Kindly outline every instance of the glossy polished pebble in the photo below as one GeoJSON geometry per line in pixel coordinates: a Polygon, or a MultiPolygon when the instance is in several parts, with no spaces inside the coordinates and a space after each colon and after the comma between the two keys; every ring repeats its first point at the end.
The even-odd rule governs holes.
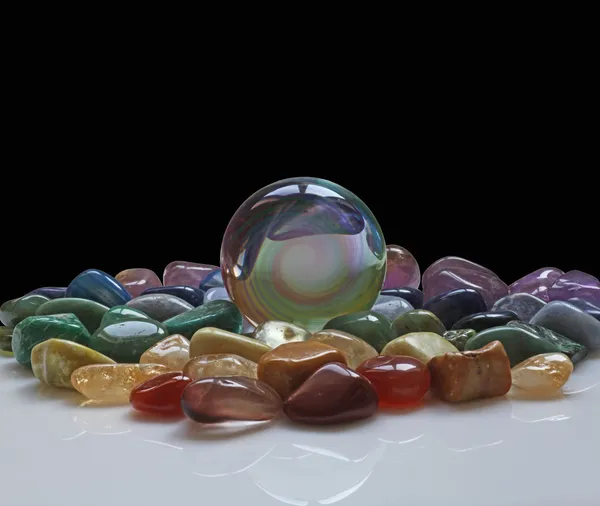
{"type": "Polygon", "coordinates": [[[195,422],[204,423],[214,423],[230,421],[269,421],[280,415],[282,408],[282,401],[276,392],[268,385],[258,380],[241,376],[237,377],[203,378],[188,385],[182,394],[181,403],[185,415],[195,422]]]}
{"type": "Polygon", "coordinates": [[[107,311],[103,317],[99,327],[103,327],[110,324],[128,320],[150,319],[150,317],[145,313],[139,310],[122,305],[118,306],[114,306],[107,311]]]}
{"type": "Polygon", "coordinates": [[[497,342],[491,342],[483,348],[473,351],[450,353],[435,357],[427,364],[430,370],[432,388],[441,399],[450,402],[460,402],[505,395],[510,389],[512,383],[509,359],[501,343],[497,342]]]}
{"type": "Polygon", "coordinates": [[[216,288],[211,288],[206,291],[204,295],[204,303],[209,302],[215,300],[225,300],[232,301],[225,287],[214,287],[216,288]]]}
{"type": "Polygon", "coordinates": [[[482,296],[478,291],[468,288],[461,288],[440,294],[426,301],[423,308],[435,314],[442,322],[446,328],[452,328],[453,325],[462,318],[472,314],[487,311],[486,303],[482,296]]]}
{"type": "Polygon", "coordinates": [[[35,294],[44,296],[49,299],[53,299],[65,297],[66,293],[67,287],[43,287],[31,291],[26,295],[33,295],[35,294]]]}
{"type": "Polygon", "coordinates": [[[423,302],[423,293],[419,289],[410,287],[400,287],[402,288],[385,289],[380,292],[381,295],[385,295],[392,296],[401,297],[413,306],[413,308],[418,309],[422,308],[423,302]]]}
{"type": "Polygon", "coordinates": [[[67,288],[66,297],[81,298],[92,300],[102,304],[110,308],[117,305],[124,305],[132,298],[123,285],[114,278],[101,270],[95,269],[89,269],[76,276],[67,288]]]}
{"type": "Polygon", "coordinates": [[[130,403],[133,408],[139,411],[151,414],[167,416],[183,416],[183,411],[181,405],[181,399],[184,389],[193,381],[180,372],[168,372],[147,380],[137,386],[131,391],[130,398],[130,403]]]}
{"type": "Polygon", "coordinates": [[[284,400],[295,390],[312,374],[323,365],[330,362],[338,362],[346,364],[346,358],[338,349],[315,341],[295,342],[284,344],[263,355],[258,363],[258,378],[273,387],[284,400]]]}
{"type": "Polygon", "coordinates": [[[204,291],[196,287],[181,285],[177,286],[163,286],[147,289],[140,295],[165,294],[175,296],[185,301],[195,307],[200,306],[204,300],[204,291]]]}
{"type": "Polygon", "coordinates": [[[596,305],[600,305],[600,280],[594,276],[578,270],[571,270],[560,276],[550,288],[548,294],[551,301],[560,300],[564,301],[573,298],[580,298],[586,300],[591,303],[596,305]]]}
{"type": "Polygon", "coordinates": [[[35,345],[49,339],[54,338],[77,342],[88,347],[90,340],[90,335],[86,328],[74,314],[63,314],[62,315],[40,316],[31,316],[22,321],[14,328],[11,345],[17,362],[23,365],[30,366],[31,362],[31,351],[35,345]]]}
{"type": "Polygon", "coordinates": [[[446,329],[446,328],[439,318],[431,312],[423,309],[416,310],[410,311],[399,316],[392,324],[392,336],[399,337],[414,332],[432,332],[442,336],[446,329]]]}
{"type": "Polygon", "coordinates": [[[292,421],[310,424],[324,425],[350,422],[371,417],[375,414],[378,406],[378,398],[375,388],[368,379],[340,363],[328,363],[317,370],[285,401],[284,412],[292,421]]]}
{"type": "Polygon", "coordinates": [[[176,334],[167,337],[158,342],[146,350],[140,357],[140,363],[151,363],[164,365],[171,371],[181,371],[189,360],[189,351],[190,345],[189,341],[180,335],[176,334]]]}
{"type": "Polygon", "coordinates": [[[206,264],[201,264],[183,261],[173,261],[166,266],[163,275],[163,286],[171,286],[184,285],[198,287],[206,276],[218,268],[217,266],[206,264]]]}
{"type": "Polygon", "coordinates": [[[36,311],[36,315],[50,315],[68,313],[74,314],[81,322],[91,334],[97,330],[100,326],[103,318],[109,308],[99,303],[87,299],[75,298],[69,298],[65,297],[48,301],[39,306],[36,311]]]}
{"type": "Polygon", "coordinates": [[[418,288],[421,280],[421,275],[419,266],[414,256],[407,250],[400,246],[391,244],[386,246],[387,254],[387,259],[386,274],[383,286],[383,289],[390,289],[402,287],[407,287],[418,288]]]}
{"type": "Polygon", "coordinates": [[[288,322],[278,321],[267,321],[258,325],[254,332],[253,337],[259,341],[264,343],[272,348],[274,348],[282,344],[293,342],[304,341],[310,338],[311,334],[308,330],[288,322]]]}
{"type": "Polygon", "coordinates": [[[206,303],[199,307],[182,314],[172,317],[164,322],[171,334],[176,333],[183,335],[190,340],[196,331],[205,327],[214,327],[239,334],[242,330],[242,316],[238,308],[231,301],[218,300],[206,303]]]}
{"type": "Polygon", "coordinates": [[[378,351],[381,351],[386,344],[393,338],[390,319],[378,313],[370,311],[361,311],[337,317],[325,324],[323,328],[330,329],[340,330],[360,338],[367,342],[378,351]]]}
{"type": "Polygon", "coordinates": [[[589,302],[585,300],[577,298],[570,298],[567,302],[583,310],[587,313],[594,317],[595,319],[600,321],[600,308],[589,302]]]}
{"type": "Polygon", "coordinates": [[[35,315],[38,307],[48,301],[50,300],[44,296],[33,294],[35,295],[26,295],[22,297],[4,302],[0,308],[0,320],[6,327],[13,327],[26,318],[35,315]]]}
{"type": "Polygon", "coordinates": [[[399,355],[408,356],[415,358],[426,364],[435,356],[450,352],[457,352],[458,350],[455,346],[448,341],[437,334],[428,332],[415,332],[397,338],[393,340],[382,350],[381,355],[395,356],[399,355]]]}
{"type": "Polygon", "coordinates": [[[184,374],[195,380],[208,377],[242,376],[257,379],[257,363],[235,354],[208,354],[195,357],[187,362],[183,369],[184,374]]]}
{"type": "Polygon", "coordinates": [[[200,284],[199,288],[206,291],[212,288],[219,287],[223,287],[224,285],[221,270],[217,269],[208,274],[200,284]]]}
{"type": "Polygon", "coordinates": [[[445,332],[442,337],[448,341],[456,347],[459,351],[463,351],[466,343],[469,339],[476,335],[477,332],[473,329],[458,329],[456,330],[450,330],[445,332]]]}
{"type": "Polygon", "coordinates": [[[548,290],[560,276],[565,273],[561,270],[553,267],[546,267],[537,270],[512,283],[509,287],[509,294],[520,293],[528,293],[537,297],[546,302],[549,302],[548,290]]]}
{"type": "Polygon", "coordinates": [[[309,338],[309,341],[315,341],[332,347],[337,349],[344,354],[347,363],[350,368],[355,369],[366,360],[377,356],[378,352],[367,342],[357,337],[342,331],[331,329],[325,329],[315,333],[309,338]]]}
{"type": "Polygon", "coordinates": [[[169,335],[165,326],[154,320],[146,319],[138,320],[125,320],[102,327],[93,334],[89,344],[90,347],[120,363],[138,363],[143,353],[151,347],[169,335]]]}
{"type": "Polygon", "coordinates": [[[404,356],[379,356],[366,361],[356,370],[372,383],[377,393],[379,401],[379,407],[404,407],[416,404],[421,401],[429,389],[430,385],[430,373],[428,367],[420,361],[412,357],[404,356]]]}
{"type": "Polygon", "coordinates": [[[271,348],[255,339],[238,334],[212,327],[206,327],[197,331],[193,336],[190,343],[190,358],[210,354],[235,354],[257,363],[265,353],[269,352],[271,348]]]}
{"type": "Polygon", "coordinates": [[[573,370],[573,365],[570,359],[565,355],[561,353],[547,353],[534,356],[515,366],[512,370],[512,383],[520,388],[530,391],[539,392],[545,392],[555,390],[562,388],[569,378],[573,370]]]}
{"type": "Polygon", "coordinates": [[[394,296],[380,295],[375,302],[374,306],[372,307],[372,311],[376,312],[385,316],[391,321],[395,320],[398,316],[414,309],[412,305],[402,298],[394,296]]]}
{"type": "Polygon", "coordinates": [[[13,327],[5,327],[1,326],[0,329],[0,351],[8,352],[12,352],[12,341],[13,327]]]}
{"type": "Polygon", "coordinates": [[[515,294],[510,294],[498,300],[491,309],[492,312],[505,311],[512,311],[518,315],[518,319],[524,322],[529,322],[533,316],[543,308],[546,304],[546,302],[532,295],[525,293],[517,293],[515,294]]]}
{"type": "Polygon", "coordinates": [[[50,339],[36,345],[31,351],[31,362],[33,373],[41,382],[55,387],[72,389],[71,376],[74,371],[83,366],[94,364],[115,364],[113,360],[96,351],[77,343],[60,339],[50,339]]]}
{"type": "Polygon", "coordinates": [[[518,315],[512,311],[500,311],[496,312],[482,312],[468,315],[460,319],[452,326],[452,330],[457,330],[467,328],[473,329],[478,332],[490,328],[507,325],[510,322],[518,319],[518,315]]]}
{"type": "Polygon", "coordinates": [[[131,392],[136,386],[152,378],[168,372],[165,366],[155,364],[99,364],[83,366],[75,370],[70,378],[74,388],[90,400],[124,404],[128,403],[131,392]]]}
{"type": "Polygon", "coordinates": [[[175,296],[167,294],[149,294],[137,297],[126,303],[127,307],[133,308],[142,311],[152,319],[163,322],[173,317],[194,309],[192,305],[181,299],[175,296]]]}
{"type": "Polygon", "coordinates": [[[134,268],[121,271],[114,278],[122,284],[132,297],[137,297],[150,288],[163,286],[160,278],[152,270],[143,268],[134,268]]]}

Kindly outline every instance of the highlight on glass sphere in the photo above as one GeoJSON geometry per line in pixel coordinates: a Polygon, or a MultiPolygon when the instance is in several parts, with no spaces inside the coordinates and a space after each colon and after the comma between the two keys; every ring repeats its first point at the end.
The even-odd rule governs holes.
{"type": "Polygon", "coordinates": [[[287,179],[271,184],[256,192],[241,205],[230,221],[224,235],[221,250],[221,265],[224,284],[232,300],[253,325],[269,320],[282,320],[302,326],[311,331],[320,330],[330,319],[344,314],[370,309],[375,301],[384,282],[386,266],[386,245],[379,225],[370,210],[356,195],[335,183],[318,178],[301,177],[287,179]]]}

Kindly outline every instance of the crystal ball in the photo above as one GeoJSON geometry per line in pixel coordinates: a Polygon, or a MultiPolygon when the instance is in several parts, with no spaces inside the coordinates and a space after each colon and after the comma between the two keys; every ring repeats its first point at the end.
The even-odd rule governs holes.
{"type": "Polygon", "coordinates": [[[256,325],[268,320],[279,320],[294,323],[312,331],[320,330],[330,319],[344,314],[370,309],[376,300],[384,280],[386,268],[386,245],[380,227],[371,211],[356,195],[335,183],[317,178],[302,177],[282,180],[266,186],[249,197],[239,208],[229,222],[221,246],[221,267],[224,284],[232,300],[251,323],[256,325]]]}

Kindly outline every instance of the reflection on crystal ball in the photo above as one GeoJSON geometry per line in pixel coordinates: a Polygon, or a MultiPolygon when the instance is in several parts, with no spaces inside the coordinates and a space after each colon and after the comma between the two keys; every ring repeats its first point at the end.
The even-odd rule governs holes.
{"type": "Polygon", "coordinates": [[[255,193],[243,203],[233,216],[225,232],[221,248],[221,264],[224,284],[232,300],[254,325],[269,320],[281,320],[291,322],[313,331],[321,329],[330,319],[343,314],[370,309],[376,299],[384,281],[386,261],[386,247],[381,229],[368,207],[355,195],[337,184],[321,179],[304,177],[283,180],[269,185],[255,193]]]}

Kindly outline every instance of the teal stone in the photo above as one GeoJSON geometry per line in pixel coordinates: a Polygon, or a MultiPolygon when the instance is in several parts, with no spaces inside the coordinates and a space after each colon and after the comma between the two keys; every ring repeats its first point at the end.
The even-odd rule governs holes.
{"type": "Polygon", "coordinates": [[[129,320],[150,319],[149,316],[140,310],[128,307],[123,305],[119,305],[111,308],[105,313],[98,328],[100,328],[113,323],[129,320]]]}
{"type": "Polygon", "coordinates": [[[459,329],[457,330],[450,330],[443,333],[443,338],[447,340],[456,347],[459,351],[463,351],[465,346],[466,342],[478,333],[473,329],[459,329]]]}
{"type": "Polygon", "coordinates": [[[487,329],[480,332],[466,342],[464,351],[470,351],[479,349],[493,341],[498,341],[502,343],[509,358],[511,367],[513,367],[526,359],[539,354],[548,353],[562,352],[559,346],[526,329],[507,325],[487,329]]]}
{"type": "Polygon", "coordinates": [[[25,296],[7,301],[0,306],[0,320],[6,327],[14,327],[21,321],[30,316],[34,316],[38,307],[50,300],[49,298],[38,294],[34,294],[32,295],[25,295],[25,296]]]}
{"type": "Polygon", "coordinates": [[[343,331],[355,336],[367,342],[379,352],[384,348],[387,343],[396,337],[393,333],[391,327],[392,323],[387,317],[379,313],[372,311],[362,311],[351,313],[334,318],[327,323],[323,328],[343,331]]]}
{"type": "Polygon", "coordinates": [[[85,346],[89,346],[91,336],[87,329],[79,319],[72,313],[53,315],[31,316],[26,318],[17,325],[14,329],[11,343],[15,358],[20,364],[31,367],[31,351],[34,346],[49,339],[54,338],[76,342],[85,346]]]}
{"type": "Polygon", "coordinates": [[[92,335],[89,347],[111,358],[119,363],[138,363],[141,356],[146,350],[169,335],[166,327],[159,322],[149,319],[139,319],[135,320],[123,320],[100,328],[92,335]]]}
{"type": "Polygon", "coordinates": [[[238,308],[232,302],[225,300],[213,300],[196,308],[181,314],[175,316],[163,322],[171,334],[180,334],[190,339],[197,330],[206,327],[213,327],[236,333],[241,333],[243,324],[242,315],[238,308]]]}
{"type": "Polygon", "coordinates": [[[12,341],[13,327],[0,327],[0,351],[12,352],[12,341]]]}
{"type": "Polygon", "coordinates": [[[100,327],[103,317],[110,308],[92,300],[77,298],[58,298],[46,302],[37,308],[36,315],[50,315],[66,313],[71,313],[77,316],[91,334],[95,332],[100,327]]]}

